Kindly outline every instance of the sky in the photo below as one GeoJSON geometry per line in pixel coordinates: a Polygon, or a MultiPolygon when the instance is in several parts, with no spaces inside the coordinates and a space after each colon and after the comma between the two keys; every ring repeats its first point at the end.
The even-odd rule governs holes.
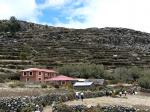
{"type": "Polygon", "coordinates": [[[4,19],[8,19],[12,16],[14,16],[18,19],[41,24],[46,24],[52,26],[57,26],[71,28],[83,28],[96,27],[100,28],[107,27],[120,27],[133,29],[142,31],[150,33],[150,0],[0,0],[0,20],[4,19]]]}

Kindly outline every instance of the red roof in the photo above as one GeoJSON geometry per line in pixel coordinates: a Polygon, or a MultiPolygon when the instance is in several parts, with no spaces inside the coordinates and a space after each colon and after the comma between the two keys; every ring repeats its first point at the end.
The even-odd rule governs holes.
{"type": "Polygon", "coordinates": [[[55,72],[57,71],[47,69],[43,69],[35,68],[30,68],[28,69],[22,70],[23,72],[28,71],[36,71],[43,72],[41,71],[48,72],[55,72]]]}
{"type": "Polygon", "coordinates": [[[53,78],[48,79],[45,81],[66,81],[77,80],[71,77],[69,77],[62,75],[58,76],[57,76],[53,78]]]}

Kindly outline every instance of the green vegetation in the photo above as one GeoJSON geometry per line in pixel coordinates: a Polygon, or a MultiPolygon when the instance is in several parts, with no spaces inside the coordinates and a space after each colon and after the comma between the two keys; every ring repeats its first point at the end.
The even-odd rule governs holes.
{"type": "Polygon", "coordinates": [[[73,64],[65,65],[64,66],[59,68],[58,70],[60,74],[68,75],[74,77],[89,78],[103,78],[105,73],[104,67],[103,65],[99,65],[93,64],[84,63],[82,64],[75,64],[77,65],[73,64]]]}
{"type": "Polygon", "coordinates": [[[5,20],[4,21],[0,21],[0,32],[9,32],[14,33],[18,31],[20,31],[20,25],[17,19],[13,16],[9,18],[11,19],[9,21],[5,20]]]}
{"type": "Polygon", "coordinates": [[[147,89],[150,89],[150,71],[147,69],[143,69],[139,68],[136,66],[130,67],[132,68],[119,67],[115,69],[110,72],[109,72],[106,70],[105,70],[103,65],[99,65],[86,63],[81,63],[83,64],[74,64],[64,65],[64,66],[59,68],[58,70],[60,74],[68,75],[72,77],[90,78],[103,78],[110,81],[108,82],[111,83],[139,83],[140,86],[147,89]]]}
{"type": "Polygon", "coordinates": [[[41,88],[47,88],[47,85],[43,83],[42,85],[41,83],[41,88]]]}
{"type": "Polygon", "coordinates": [[[142,77],[140,77],[138,81],[140,86],[146,89],[150,89],[150,70],[144,70],[142,73],[142,77]]]}
{"type": "Polygon", "coordinates": [[[58,70],[60,74],[68,75],[73,77],[90,78],[104,78],[110,80],[116,80],[118,82],[124,82],[133,81],[137,81],[137,80],[140,76],[141,75],[141,71],[140,71],[141,69],[137,67],[136,66],[128,69],[124,67],[119,67],[115,69],[110,71],[110,72],[105,69],[103,65],[99,65],[86,63],[81,63],[83,64],[72,64],[64,65],[64,66],[59,68],[58,70]]]}
{"type": "Polygon", "coordinates": [[[124,28],[105,28],[97,29],[99,28],[77,29],[71,29],[56,27],[50,27],[42,25],[27,22],[23,21],[18,21],[15,17],[11,17],[10,20],[1,20],[0,23],[0,67],[6,71],[0,70],[0,82],[4,82],[5,79],[19,79],[19,75],[15,71],[20,70],[25,68],[36,67],[46,68],[58,67],[61,74],[68,75],[73,77],[94,78],[104,78],[108,80],[112,83],[125,82],[131,83],[136,82],[143,86],[143,82],[144,83],[148,76],[144,74],[144,68],[150,68],[149,62],[150,56],[149,48],[150,34],[142,32],[124,28]],[[131,67],[134,65],[136,67],[131,67]],[[77,63],[77,65],[74,64],[77,63]],[[141,81],[144,80],[144,82],[141,81]]]}
{"type": "Polygon", "coordinates": [[[128,68],[128,69],[124,67],[120,67],[115,69],[113,72],[113,77],[116,81],[120,82],[118,81],[123,82],[136,82],[138,78],[140,78],[141,75],[142,77],[142,69],[135,66],[134,67],[128,68]]]}
{"type": "Polygon", "coordinates": [[[10,83],[9,86],[9,87],[13,88],[20,87],[22,88],[26,86],[25,85],[23,82],[18,81],[14,81],[10,83]]]}

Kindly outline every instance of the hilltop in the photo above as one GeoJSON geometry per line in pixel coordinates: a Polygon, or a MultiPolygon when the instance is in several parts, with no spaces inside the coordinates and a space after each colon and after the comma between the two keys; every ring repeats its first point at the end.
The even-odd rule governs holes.
{"type": "MultiPolygon", "coordinates": [[[[50,26],[31,23],[23,21],[18,21],[21,29],[14,33],[10,32],[0,32],[0,75],[4,76],[10,74],[15,74],[18,70],[30,67],[44,67],[48,68],[61,66],[64,64],[72,63],[70,64],[79,63],[88,63],[103,64],[107,69],[111,69],[123,66],[128,67],[132,66],[145,67],[150,67],[150,34],[148,33],[137,31],[131,29],[123,28],[113,28],[109,27],[103,28],[98,28],[76,29],[71,29],[60,27],[56,27],[50,26]]],[[[1,24],[10,21],[4,20],[0,22],[0,27],[1,24]]]]}

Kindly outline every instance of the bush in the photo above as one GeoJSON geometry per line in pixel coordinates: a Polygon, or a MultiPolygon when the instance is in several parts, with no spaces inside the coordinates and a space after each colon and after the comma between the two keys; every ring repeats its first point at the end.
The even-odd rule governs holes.
{"type": "Polygon", "coordinates": [[[47,85],[45,84],[41,84],[41,88],[47,88],[47,85]]]}
{"type": "Polygon", "coordinates": [[[150,89],[150,76],[143,76],[145,77],[141,77],[138,81],[138,82],[140,86],[146,89],[150,89]]]}
{"type": "Polygon", "coordinates": [[[25,84],[23,82],[17,81],[13,81],[15,82],[10,83],[8,86],[12,88],[19,87],[23,88],[24,86],[25,88],[25,84]]]}
{"type": "Polygon", "coordinates": [[[0,32],[11,32],[12,34],[16,32],[21,30],[21,27],[19,21],[13,16],[9,18],[11,19],[8,21],[6,21],[0,22],[0,32]]]}
{"type": "Polygon", "coordinates": [[[9,84],[8,86],[12,88],[18,87],[15,85],[17,84],[9,84]]]}
{"type": "Polygon", "coordinates": [[[17,86],[22,88],[26,86],[25,85],[23,82],[17,82],[16,84],[17,86]]]}
{"type": "Polygon", "coordinates": [[[143,70],[141,74],[141,76],[138,81],[139,85],[143,88],[148,89],[150,89],[150,70],[143,70]]]}

